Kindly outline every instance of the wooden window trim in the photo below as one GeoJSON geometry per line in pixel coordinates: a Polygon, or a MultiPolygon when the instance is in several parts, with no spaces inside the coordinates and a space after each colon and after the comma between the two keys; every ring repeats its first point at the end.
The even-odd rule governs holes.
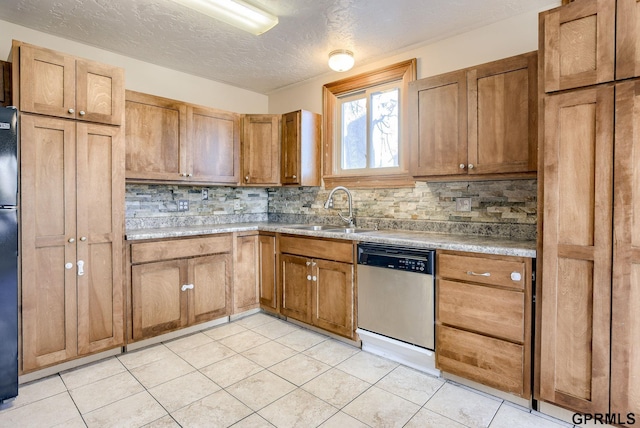
{"type": "Polygon", "coordinates": [[[411,187],[415,186],[415,181],[408,171],[409,150],[408,121],[408,88],[409,82],[416,80],[417,70],[417,60],[414,58],[409,60],[326,84],[323,87],[323,133],[324,137],[323,152],[323,176],[325,187],[334,187],[339,185],[363,188],[400,187],[411,187]],[[400,173],[384,174],[336,175],[333,170],[333,162],[335,155],[335,131],[337,98],[342,95],[360,89],[398,80],[402,80],[401,89],[401,141],[401,164],[405,170],[400,173]]]}

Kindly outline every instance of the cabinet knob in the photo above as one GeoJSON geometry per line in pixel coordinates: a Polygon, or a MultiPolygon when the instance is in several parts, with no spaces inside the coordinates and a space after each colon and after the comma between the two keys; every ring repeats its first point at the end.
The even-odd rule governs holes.
{"type": "Polygon", "coordinates": [[[469,164],[468,167],[469,169],[473,169],[474,167],[474,165],[473,164],[469,164]]]}
{"type": "Polygon", "coordinates": [[[297,176],[295,175],[292,176],[293,179],[297,179],[297,176]]]}
{"type": "Polygon", "coordinates": [[[249,175],[245,176],[245,181],[248,182],[249,180],[249,175]]]}
{"type": "Polygon", "coordinates": [[[192,175],[194,174],[191,173],[187,174],[187,177],[192,177],[192,175]]]}
{"type": "Polygon", "coordinates": [[[318,264],[316,262],[312,262],[312,266],[316,267],[315,266],[318,264]]]}
{"type": "Polygon", "coordinates": [[[314,275],[312,278],[313,281],[317,281],[317,277],[314,275]]]}
{"type": "Polygon", "coordinates": [[[69,270],[73,268],[73,263],[68,262],[68,263],[65,264],[65,269],[69,270]]]}
{"type": "Polygon", "coordinates": [[[179,173],[179,176],[184,177],[188,176],[187,175],[187,173],[179,173]]]}
{"type": "Polygon", "coordinates": [[[75,112],[76,111],[72,108],[69,108],[68,111],[69,114],[74,114],[75,112]]]}
{"type": "Polygon", "coordinates": [[[80,238],[80,241],[84,241],[83,242],[87,240],[87,237],[83,236],[80,238]]]}
{"type": "Polygon", "coordinates": [[[82,109],[79,113],[80,116],[84,116],[85,115],[85,111],[82,111],[82,109]]]}
{"type": "Polygon", "coordinates": [[[311,280],[312,279],[311,275],[307,275],[307,280],[311,280]]]}
{"type": "Polygon", "coordinates": [[[73,238],[71,238],[67,241],[70,243],[74,243],[75,241],[75,239],[73,238]]]}
{"type": "Polygon", "coordinates": [[[308,260],[306,263],[306,266],[310,266],[311,264],[310,260],[309,262],[308,260]]]}
{"type": "Polygon", "coordinates": [[[464,169],[465,168],[465,164],[462,164],[462,162],[459,166],[460,169],[464,169]]]}
{"type": "Polygon", "coordinates": [[[521,281],[522,277],[522,275],[518,272],[512,272],[510,275],[511,280],[514,281],[521,281]]]}

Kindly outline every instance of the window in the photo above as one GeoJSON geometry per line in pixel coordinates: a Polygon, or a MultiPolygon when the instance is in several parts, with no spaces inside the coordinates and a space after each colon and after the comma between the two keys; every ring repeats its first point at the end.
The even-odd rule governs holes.
{"type": "Polygon", "coordinates": [[[409,81],[415,80],[416,70],[416,59],[408,61],[325,85],[324,90],[324,122],[325,150],[324,181],[328,187],[341,184],[362,187],[393,187],[413,185],[414,181],[408,174],[406,164],[408,135],[406,135],[407,123],[405,116],[407,105],[407,90],[409,81]]]}

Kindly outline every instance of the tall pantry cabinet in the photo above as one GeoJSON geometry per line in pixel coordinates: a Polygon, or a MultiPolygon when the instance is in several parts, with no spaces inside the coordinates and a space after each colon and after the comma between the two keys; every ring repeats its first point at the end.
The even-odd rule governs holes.
{"type": "Polygon", "coordinates": [[[544,142],[541,155],[543,204],[542,253],[542,283],[538,293],[538,383],[535,394],[538,399],[575,411],[587,413],[616,413],[621,415],[620,423],[624,424],[628,413],[640,414],[640,303],[640,167],[640,62],[638,53],[640,5],[636,0],[577,0],[540,15],[541,86],[547,94],[544,98],[544,142]]]}
{"type": "Polygon", "coordinates": [[[124,217],[124,135],[121,127],[124,117],[124,73],[122,69],[100,64],[18,42],[13,42],[14,98],[21,112],[20,170],[21,190],[21,264],[22,342],[21,361],[23,373],[122,345],[124,336],[123,288],[122,277],[124,217]]]}

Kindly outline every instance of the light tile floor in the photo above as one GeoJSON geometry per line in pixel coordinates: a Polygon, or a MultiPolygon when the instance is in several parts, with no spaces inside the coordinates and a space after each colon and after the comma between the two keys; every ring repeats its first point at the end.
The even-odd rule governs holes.
{"type": "Polygon", "coordinates": [[[17,400],[0,407],[0,427],[274,427],[401,427],[416,428],[433,427],[550,428],[571,426],[462,386],[414,370],[340,342],[262,313],[258,313],[212,329],[91,364],[21,386],[17,400]]]}

